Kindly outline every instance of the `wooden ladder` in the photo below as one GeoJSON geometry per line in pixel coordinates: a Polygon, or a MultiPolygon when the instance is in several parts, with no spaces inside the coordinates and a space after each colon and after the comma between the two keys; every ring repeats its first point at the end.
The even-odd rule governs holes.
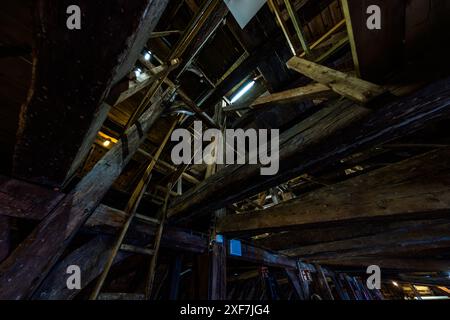
{"type": "Polygon", "coordinates": [[[150,299],[155,274],[157,259],[167,213],[167,205],[173,183],[169,182],[167,186],[167,193],[165,197],[163,206],[158,215],[157,219],[137,214],[136,212],[140,202],[147,188],[152,176],[152,172],[179,119],[174,122],[159,148],[146,169],[143,175],[129,200],[125,212],[129,214],[113,247],[110,255],[93,291],[90,296],[90,300],[94,300],[98,299],[99,295],[115,259],[119,251],[123,251],[151,256],[150,266],[147,279],[145,298],[150,299]],[[132,222],[135,218],[147,223],[153,224],[158,226],[155,235],[154,243],[152,247],[141,247],[123,243],[126,235],[132,222]]]}

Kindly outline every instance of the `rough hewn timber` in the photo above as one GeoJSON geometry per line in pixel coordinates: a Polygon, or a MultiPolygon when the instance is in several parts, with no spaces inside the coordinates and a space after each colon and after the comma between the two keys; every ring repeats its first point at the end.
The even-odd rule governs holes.
{"type": "MultiPolygon", "coordinates": [[[[52,271],[33,296],[32,299],[43,300],[67,300],[72,299],[81,291],[77,290],[68,290],[66,282],[69,275],[65,272],[70,265],[76,265],[80,267],[81,273],[81,288],[84,288],[100,274],[108,258],[111,253],[115,238],[106,236],[97,236],[90,241],[73,252],[55,266],[52,271]]],[[[116,257],[114,264],[119,263],[131,254],[121,252],[116,257]]]]}
{"type": "Polygon", "coordinates": [[[327,98],[332,96],[332,90],[328,87],[324,85],[318,83],[314,83],[306,86],[297,88],[260,97],[250,104],[240,104],[228,106],[223,109],[226,112],[234,111],[238,111],[242,109],[252,108],[253,109],[274,105],[279,105],[291,103],[302,102],[306,100],[312,100],[318,98],[327,98]]]}
{"type": "Polygon", "coordinates": [[[316,115],[282,134],[280,138],[280,169],[278,175],[272,176],[261,176],[258,165],[251,166],[231,165],[224,168],[215,175],[196,186],[193,190],[182,195],[174,200],[169,211],[169,217],[180,219],[194,214],[199,215],[233,203],[246,197],[268,189],[307,172],[313,172],[318,166],[322,168],[335,164],[337,159],[341,159],[351,154],[414,132],[450,115],[450,78],[446,78],[428,86],[409,96],[390,103],[372,112],[367,109],[352,105],[339,105],[330,108],[335,111],[324,115],[316,115]]]}
{"type": "Polygon", "coordinates": [[[37,37],[34,52],[32,82],[26,103],[22,106],[18,136],[18,141],[15,149],[13,170],[15,176],[30,181],[57,187],[73,174],[85,157],[108,113],[110,106],[103,102],[114,84],[121,80],[132,69],[150,34],[156,25],[168,1],[164,0],[129,1],[123,0],[103,0],[99,1],[81,0],[39,0],[37,4],[37,37]],[[81,30],[67,30],[66,19],[70,16],[65,12],[70,5],[78,5],[82,12],[81,30]]]}
{"type": "Polygon", "coordinates": [[[121,140],[111,149],[60,203],[35,229],[13,253],[0,266],[0,298],[7,299],[23,299],[29,297],[45,277],[56,262],[75,234],[98,206],[103,197],[144,140],[147,132],[160,115],[164,108],[163,98],[171,91],[158,96],[152,105],[140,118],[137,123],[128,129],[121,140]],[[12,281],[15,285],[11,286],[12,281]]]}
{"type": "Polygon", "coordinates": [[[366,104],[375,98],[385,93],[387,91],[382,87],[357,78],[348,74],[335,70],[295,56],[288,61],[287,64],[288,68],[296,71],[322,84],[327,86],[337,93],[356,102],[363,104],[366,104]]]}
{"type": "Polygon", "coordinates": [[[373,220],[381,218],[402,218],[423,215],[428,218],[436,217],[450,210],[450,148],[445,148],[403,161],[319,190],[261,211],[246,214],[234,215],[229,215],[221,219],[217,227],[219,232],[223,233],[244,232],[248,233],[304,226],[340,224],[352,221],[373,220]]]}
{"type": "Polygon", "coordinates": [[[322,260],[331,259],[338,259],[342,257],[348,257],[374,255],[378,255],[397,254],[407,252],[413,253],[424,250],[450,247],[450,236],[448,230],[450,230],[450,224],[448,220],[437,219],[430,226],[418,224],[411,228],[407,222],[404,228],[396,231],[386,232],[376,235],[332,242],[309,246],[305,246],[297,248],[280,251],[284,254],[291,256],[295,256],[305,260],[318,259],[322,260]]]}
{"type": "Polygon", "coordinates": [[[214,243],[213,246],[210,259],[210,281],[209,300],[226,300],[226,288],[227,280],[226,263],[227,259],[226,254],[226,248],[223,244],[219,243],[214,243]]]}
{"type": "Polygon", "coordinates": [[[450,219],[428,219],[423,219],[403,220],[393,221],[387,220],[373,221],[369,224],[363,221],[341,225],[333,225],[326,227],[318,226],[310,228],[301,228],[301,232],[295,229],[278,233],[274,233],[267,237],[255,241],[256,245],[276,251],[294,249],[301,247],[308,247],[323,244],[374,236],[381,234],[395,232],[412,230],[418,228],[431,226],[437,222],[444,223],[450,222],[450,219]]]}
{"type": "Polygon", "coordinates": [[[361,256],[363,257],[343,258],[336,260],[329,260],[321,262],[322,261],[316,261],[320,264],[334,266],[353,266],[357,267],[375,265],[381,266],[380,268],[405,271],[421,271],[426,272],[439,271],[443,271],[447,272],[450,268],[450,261],[446,260],[430,259],[409,259],[378,257],[369,257],[361,256]]]}

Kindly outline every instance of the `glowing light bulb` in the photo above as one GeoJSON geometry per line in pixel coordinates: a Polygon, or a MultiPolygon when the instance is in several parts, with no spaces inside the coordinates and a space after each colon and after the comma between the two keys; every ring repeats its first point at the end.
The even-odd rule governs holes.
{"type": "Polygon", "coordinates": [[[392,284],[397,287],[399,286],[397,282],[396,281],[392,281],[392,284]]]}
{"type": "Polygon", "coordinates": [[[151,52],[147,51],[144,55],[144,59],[147,61],[149,61],[151,57],[151,52]]]}
{"type": "Polygon", "coordinates": [[[106,140],[103,142],[103,146],[106,147],[110,146],[111,142],[110,140],[106,140]]]}

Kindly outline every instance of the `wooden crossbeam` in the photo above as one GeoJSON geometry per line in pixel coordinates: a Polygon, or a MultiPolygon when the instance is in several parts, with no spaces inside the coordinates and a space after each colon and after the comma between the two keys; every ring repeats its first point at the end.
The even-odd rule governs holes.
{"type": "Polygon", "coordinates": [[[338,259],[344,257],[396,254],[411,252],[417,253],[424,250],[450,247],[450,238],[448,235],[450,224],[449,220],[443,220],[437,219],[429,223],[405,222],[399,230],[384,232],[369,236],[352,238],[343,240],[295,248],[281,251],[284,254],[291,256],[296,256],[310,261],[315,260],[338,259]]]}
{"type": "Polygon", "coordinates": [[[406,271],[421,271],[425,272],[438,271],[443,271],[447,272],[450,268],[450,260],[428,259],[420,259],[396,258],[361,256],[362,257],[344,258],[336,260],[331,260],[323,261],[323,265],[336,266],[352,266],[359,267],[364,266],[377,265],[383,269],[388,269],[406,271]]]}
{"type": "Polygon", "coordinates": [[[131,71],[147,40],[148,36],[155,27],[169,0],[155,1],[148,0],[132,6],[125,0],[115,0],[105,4],[87,0],[79,0],[78,4],[83,10],[83,26],[81,30],[69,31],[65,24],[67,4],[48,0],[40,1],[36,30],[37,34],[35,56],[33,60],[33,75],[28,98],[22,107],[18,133],[18,139],[15,147],[13,169],[14,176],[40,184],[59,187],[75,173],[87,155],[110,109],[110,105],[104,101],[111,88],[124,78],[131,71]]]}
{"type": "Polygon", "coordinates": [[[384,88],[375,84],[365,81],[344,73],[315,63],[295,56],[287,62],[288,69],[289,68],[296,71],[320,83],[329,87],[335,92],[356,102],[366,104],[375,98],[386,92],[384,88]]]}
{"type": "Polygon", "coordinates": [[[450,154],[450,147],[425,154],[415,158],[403,161],[345,181],[330,187],[326,187],[292,200],[252,214],[229,215],[221,219],[218,225],[219,232],[226,233],[235,232],[258,233],[264,230],[287,229],[291,227],[303,227],[315,225],[340,224],[352,221],[367,221],[382,218],[404,217],[418,215],[423,215],[430,217],[441,215],[450,209],[450,165],[448,161],[450,154]]]}
{"type": "Polygon", "coordinates": [[[281,92],[259,97],[259,98],[249,105],[245,104],[237,105],[231,105],[222,109],[226,112],[237,111],[244,109],[250,108],[254,109],[274,105],[292,103],[296,103],[301,102],[307,100],[312,100],[318,98],[328,98],[333,96],[332,91],[329,87],[318,83],[313,84],[281,92]]]}
{"type": "MultiPolygon", "coordinates": [[[[149,86],[159,79],[164,73],[169,72],[174,69],[178,65],[179,61],[177,60],[173,60],[170,65],[171,66],[163,65],[159,66],[149,70],[150,74],[149,78],[141,82],[134,83],[133,85],[128,87],[128,89],[120,93],[119,97],[117,99],[110,102],[113,106],[117,105],[141,91],[149,86]]],[[[127,84],[128,83],[128,79],[126,79],[127,84]]]]}
{"type": "Polygon", "coordinates": [[[145,139],[146,135],[150,128],[159,117],[164,108],[163,99],[172,94],[173,90],[168,90],[156,99],[153,104],[140,118],[137,123],[128,129],[121,140],[110,149],[94,167],[61,202],[33,231],[24,241],[0,266],[0,298],[9,299],[22,299],[31,295],[58,259],[79,229],[99,205],[103,197],[145,139]],[[11,281],[15,282],[15,286],[10,286],[11,281]]]}

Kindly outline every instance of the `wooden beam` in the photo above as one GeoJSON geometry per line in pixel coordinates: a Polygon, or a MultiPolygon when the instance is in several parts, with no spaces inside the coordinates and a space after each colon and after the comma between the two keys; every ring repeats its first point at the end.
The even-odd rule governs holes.
{"type": "Polygon", "coordinates": [[[145,139],[146,134],[162,112],[164,107],[163,98],[172,93],[172,89],[155,99],[153,104],[140,118],[137,123],[127,130],[120,141],[112,147],[94,167],[61,202],[35,229],[13,253],[0,266],[0,298],[9,299],[22,299],[30,296],[56,262],[78,230],[95,210],[108,190],[145,139]],[[15,286],[10,286],[11,281],[15,282],[15,286]]]}
{"type": "Polygon", "coordinates": [[[226,296],[227,292],[226,289],[227,277],[226,260],[227,262],[226,247],[221,243],[215,242],[213,245],[210,260],[211,258],[210,277],[210,281],[209,300],[226,300],[226,296]]]}
{"type": "MultiPolygon", "coordinates": [[[[284,250],[294,250],[301,247],[310,248],[317,246],[335,243],[339,243],[359,239],[367,238],[383,234],[390,235],[402,231],[408,231],[423,228],[427,228],[437,223],[448,223],[450,220],[446,219],[427,219],[425,216],[425,219],[417,220],[404,220],[392,221],[386,220],[374,221],[369,224],[364,221],[357,222],[340,225],[331,225],[327,227],[322,226],[307,228],[302,228],[301,233],[296,230],[286,231],[272,234],[261,239],[255,240],[255,244],[259,246],[268,248],[275,251],[284,250]]],[[[381,235],[378,240],[383,238],[381,235]]]]}
{"type": "Polygon", "coordinates": [[[263,191],[308,172],[313,172],[319,167],[323,169],[352,154],[412,133],[424,128],[438,120],[448,117],[450,113],[450,77],[436,82],[408,96],[387,104],[373,111],[341,101],[321,110],[309,118],[280,135],[280,169],[277,175],[261,177],[259,170],[261,166],[235,165],[229,165],[213,176],[199,184],[193,189],[174,199],[169,211],[169,217],[180,220],[195,215],[199,216],[263,191]]]}
{"type": "Polygon", "coordinates": [[[172,35],[182,34],[182,31],[178,30],[170,30],[168,31],[152,32],[151,36],[150,34],[150,39],[155,38],[165,37],[171,35],[172,35]]]}
{"type": "MultiPolygon", "coordinates": [[[[111,101],[107,101],[113,106],[117,105],[138,93],[152,84],[162,76],[166,72],[170,71],[178,65],[178,60],[173,60],[170,66],[164,65],[159,66],[149,70],[150,73],[149,78],[141,82],[134,83],[131,85],[129,85],[130,80],[126,79],[125,80],[128,84],[128,89],[121,92],[117,99],[111,101]]],[[[111,93],[110,96],[111,98],[111,93]]]]}
{"type": "Polygon", "coordinates": [[[381,0],[341,0],[343,10],[346,21],[354,63],[358,76],[369,81],[381,81],[387,74],[400,67],[399,63],[403,61],[405,32],[405,20],[406,2],[402,0],[385,1],[381,0]],[[381,28],[372,30],[367,27],[367,21],[370,16],[366,10],[372,5],[376,5],[380,8],[381,28]]]}
{"type": "Polygon", "coordinates": [[[229,215],[223,218],[218,224],[218,231],[223,233],[238,232],[258,233],[264,230],[284,229],[292,227],[303,227],[317,225],[326,225],[347,223],[351,221],[371,221],[381,218],[401,218],[422,215],[428,218],[441,215],[450,209],[450,164],[448,160],[450,156],[450,148],[444,148],[420,156],[397,163],[331,186],[322,188],[317,191],[267,209],[249,214],[229,215]],[[427,177],[425,182],[423,176],[427,177]]]}
{"type": "MultiPolygon", "coordinates": [[[[49,275],[45,279],[32,298],[34,300],[67,300],[72,299],[81,291],[77,290],[69,290],[66,285],[67,277],[67,268],[71,265],[76,265],[80,267],[81,273],[81,288],[84,288],[92,282],[95,278],[99,276],[103,269],[112,250],[114,242],[114,238],[106,236],[98,236],[74,251],[57,264],[49,275]]],[[[116,264],[122,261],[131,254],[120,252],[117,256],[114,262],[116,264]]]]}
{"type": "Polygon", "coordinates": [[[413,224],[405,223],[403,227],[398,230],[394,231],[380,233],[372,236],[353,238],[332,242],[290,249],[281,251],[284,255],[295,256],[308,261],[315,260],[337,259],[344,257],[397,254],[408,252],[413,252],[417,253],[424,250],[450,247],[450,239],[448,232],[450,225],[450,221],[441,219],[428,223],[421,223],[413,224]]]}
{"type": "Polygon", "coordinates": [[[15,176],[25,180],[51,186],[61,186],[65,180],[71,177],[87,155],[93,142],[105,119],[110,108],[104,101],[112,87],[131,71],[149,35],[156,25],[167,4],[168,0],[156,1],[148,0],[130,5],[126,0],[114,0],[106,4],[85,0],[79,0],[75,3],[68,1],[40,0],[36,23],[38,35],[33,62],[33,76],[28,98],[22,107],[17,140],[14,155],[13,172],[15,176]],[[82,30],[68,30],[66,26],[66,8],[72,4],[78,4],[83,12],[82,30]]]}
{"type": "Polygon", "coordinates": [[[387,92],[383,87],[382,87],[357,78],[339,71],[320,65],[298,57],[292,57],[287,63],[288,68],[296,71],[320,83],[329,87],[337,93],[358,103],[366,104],[375,98],[387,92]]]}
{"type": "Polygon", "coordinates": [[[302,47],[302,48],[306,55],[310,55],[310,48],[309,48],[305,38],[304,33],[302,29],[301,23],[296,10],[294,8],[291,3],[291,0],[284,0],[285,5],[291,19],[292,24],[293,24],[302,47]]]}
{"type": "Polygon", "coordinates": [[[236,111],[249,108],[255,109],[258,108],[281,104],[296,103],[301,102],[307,100],[312,100],[318,98],[328,98],[333,96],[332,91],[329,87],[318,83],[314,83],[306,86],[293,89],[281,92],[259,97],[254,102],[249,105],[245,104],[237,105],[231,105],[223,109],[225,112],[236,111]]]}
{"type": "Polygon", "coordinates": [[[170,283],[169,296],[169,300],[173,301],[178,300],[179,293],[180,281],[181,276],[180,275],[182,271],[182,260],[183,256],[181,255],[177,255],[173,260],[171,267],[170,273],[171,273],[170,283]]]}
{"type": "Polygon", "coordinates": [[[273,267],[280,267],[293,269],[297,268],[297,263],[295,259],[287,257],[287,256],[280,254],[264,249],[253,246],[245,243],[241,243],[241,247],[242,255],[240,256],[228,254],[229,258],[250,262],[273,267]]]}
{"type": "Polygon", "coordinates": [[[450,268],[450,261],[446,260],[430,259],[387,258],[385,257],[370,257],[360,256],[362,257],[347,258],[343,258],[336,260],[331,260],[320,262],[318,262],[324,265],[335,266],[349,266],[360,267],[362,266],[367,267],[371,265],[377,265],[384,269],[388,269],[406,271],[406,270],[427,272],[436,271],[443,271],[447,272],[450,268]]]}

